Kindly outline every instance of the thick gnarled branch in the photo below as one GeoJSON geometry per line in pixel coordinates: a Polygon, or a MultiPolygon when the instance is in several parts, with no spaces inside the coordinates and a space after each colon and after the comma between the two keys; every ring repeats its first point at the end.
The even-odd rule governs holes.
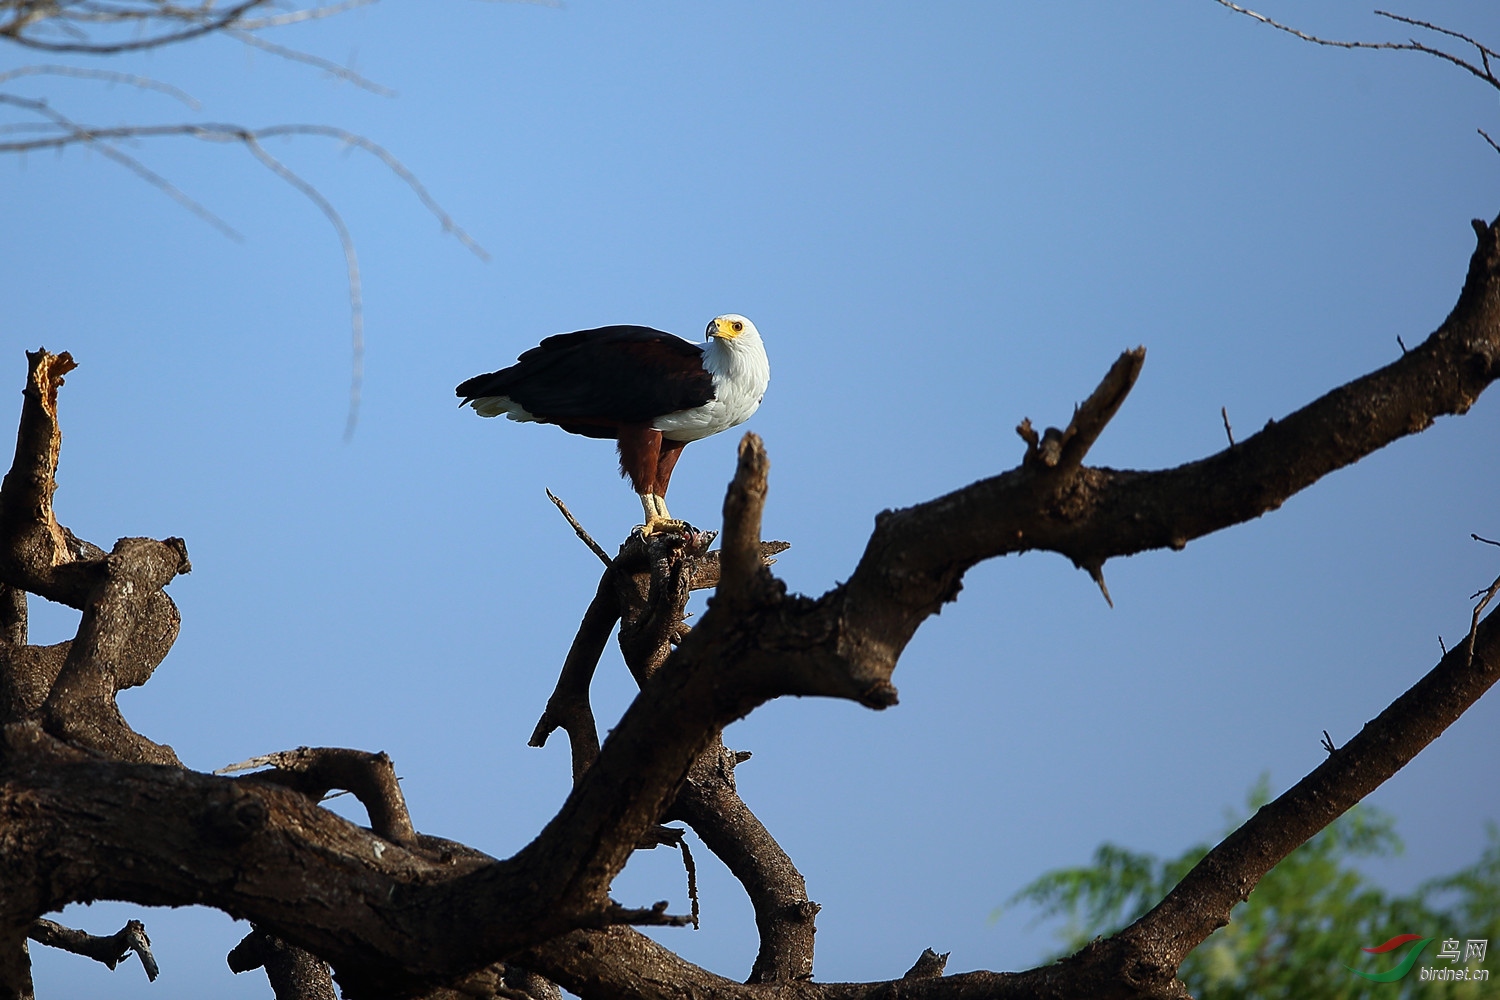
{"type": "MultiPolygon", "coordinates": [[[[642,690],[552,820],[530,845],[505,862],[457,851],[444,857],[402,847],[321,810],[306,796],[261,780],[235,781],[108,759],[58,742],[32,723],[7,726],[1,759],[0,946],[20,914],[30,918],[73,900],[111,896],[152,904],[208,903],[332,962],[351,997],[419,994],[507,957],[592,999],[624,995],[809,998],[1021,996],[1182,997],[1175,966],[1281,856],[1403,765],[1497,680],[1500,632],[1493,615],[1475,630],[1473,655],[1459,648],[1368,729],[1219,848],[1154,912],[1117,937],[1095,943],[1064,962],[1026,973],[914,977],[893,983],[819,984],[793,979],[744,986],[710,975],[613,923],[669,918],[655,908],[631,911],[609,901],[609,886],[643,838],[667,813],[725,725],[770,699],[791,693],[844,697],[878,708],[895,702],[891,674],[915,627],[957,593],[965,570],[984,558],[1038,548],[1060,552],[1081,565],[1189,540],[1269,511],[1305,486],[1447,413],[1462,413],[1500,371],[1500,225],[1484,226],[1459,303],[1436,333],[1392,365],[1345,385],[1224,452],[1174,469],[1143,473],[1091,468],[1065,459],[1098,435],[1128,388],[1128,377],[1081,409],[1056,465],[1036,461],[916,507],[883,515],[852,578],[817,600],[791,596],[752,559],[765,492],[765,455],[748,439],[727,502],[721,589],[696,627],[642,679],[642,690]]],[[[109,602],[108,579],[90,557],[83,578],[109,602]]],[[[663,593],[676,600],[697,574],[677,573],[663,593]]],[[[655,627],[656,652],[670,645],[671,629],[655,627]]],[[[0,947],[0,971],[15,957],[0,947]]]]}
{"type": "Polygon", "coordinates": [[[270,768],[253,775],[256,779],[282,785],[300,792],[315,801],[320,801],[333,789],[346,790],[355,796],[366,809],[372,830],[378,835],[403,847],[416,848],[418,841],[391,758],[384,752],[374,753],[342,748],[300,748],[260,756],[217,770],[218,775],[259,768],[270,768]]]}
{"type": "Polygon", "coordinates": [[[69,353],[28,352],[28,374],[14,460],[0,488],[0,581],[5,588],[6,641],[0,649],[0,723],[40,718],[54,734],[123,759],[176,764],[172,750],[138,735],[123,720],[114,699],[119,690],[145,683],[175,641],[181,618],[161,588],[190,567],[182,540],[121,539],[110,554],[78,538],[59,523],[52,505],[62,437],[57,417],[58,393],[67,373],[77,367],[69,353]],[[28,591],[84,611],[75,640],[48,647],[26,646],[26,596],[28,591]]]}
{"type": "MultiPolygon", "coordinates": [[[[608,565],[578,631],[553,694],[530,742],[539,747],[554,728],[565,728],[571,739],[575,782],[597,758],[599,748],[588,688],[600,655],[616,620],[621,623],[620,644],[629,670],[644,686],[685,633],[684,610],[691,591],[717,585],[722,564],[738,559],[749,567],[735,570],[746,577],[771,564],[788,543],[759,541],[759,509],[748,513],[756,522],[746,530],[743,514],[727,519],[737,528],[724,534],[738,547],[734,557],[722,549],[702,553],[699,540],[670,535],[631,536],[608,565]]],[[[734,754],[716,738],[693,765],[666,817],[686,822],[742,883],[753,905],[761,942],[749,979],[753,982],[805,979],[812,974],[815,904],[809,901],[801,872],[736,793],[732,769],[750,754],[734,754]]],[[[741,454],[750,458],[757,479],[753,503],[764,504],[766,459],[759,442],[747,443],[741,454]]],[[[642,843],[646,846],[680,842],[681,834],[657,826],[642,843]]]]}
{"type": "Polygon", "coordinates": [[[118,691],[144,682],[161,658],[133,656],[132,646],[144,633],[153,649],[166,650],[175,638],[180,621],[174,604],[152,600],[173,577],[189,570],[185,546],[179,538],[163,542],[138,538],[121,540],[100,566],[100,578],[86,604],[78,632],[41,711],[48,730],[70,741],[127,760],[165,764],[180,764],[170,747],[155,743],[133,731],[121,716],[115,698],[118,691]],[[151,612],[170,612],[152,620],[151,612]]]}

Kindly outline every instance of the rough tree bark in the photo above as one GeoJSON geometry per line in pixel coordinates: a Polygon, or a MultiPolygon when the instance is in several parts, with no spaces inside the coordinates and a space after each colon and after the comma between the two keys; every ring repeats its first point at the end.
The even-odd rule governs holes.
{"type": "Polygon", "coordinates": [[[565,728],[573,748],[574,784],[554,819],[520,853],[503,860],[415,831],[385,755],[332,749],[284,751],[245,763],[270,769],[235,778],[188,772],[169,749],[131,730],[114,703],[118,689],[146,681],[175,638],[178,613],[162,588],[189,567],[181,540],[121,539],[108,554],[62,528],[51,507],[58,450],[57,391],[72,359],[39,350],[31,360],[14,464],[0,495],[0,998],[30,995],[26,942],[42,916],[76,900],[121,899],[148,905],[210,905],[256,925],[230,958],[237,968],[266,967],[280,998],[330,996],[329,967],[348,997],[554,996],[557,983],[590,1000],[637,997],[725,1000],[1016,997],[1183,998],[1175,970],[1273,865],[1393,774],[1500,679],[1500,623],[1492,614],[1360,734],[1215,848],[1157,907],[1127,929],[1056,964],[1020,973],[943,974],[942,957],[924,955],[900,981],[832,984],[811,982],[814,914],[800,873],[733,789],[734,754],[719,742],[724,725],[785,694],[847,698],[876,709],[896,704],[893,670],[916,628],[959,592],[965,571],[983,559],[1037,548],[1061,553],[1102,581],[1110,557],[1172,546],[1259,516],[1324,476],[1447,414],[1462,414],[1500,373],[1500,223],[1474,223],[1478,241],[1457,306],[1432,336],[1390,365],[1338,388],[1220,453],[1167,470],[1127,471],[1085,466],[1087,453],[1127,397],[1145,358],[1141,348],[1122,355],[1065,429],[1017,428],[1027,445],[1019,467],[909,509],[883,512],[850,580],[815,599],[789,594],[767,565],[779,546],[759,539],[770,464],[759,439],[747,434],[726,499],[720,550],[696,533],[629,539],[607,566],[532,742],[565,728]],[[627,925],[687,923],[661,906],[629,910],[610,899],[609,886],[634,850],[681,839],[664,821],[688,823],[741,881],[754,904],[762,946],[747,984],[695,967],[627,925]],[[641,692],[601,747],[587,692],[598,658],[615,625],[641,692]],[[84,610],[76,639],[50,648],[26,644],[25,597],[29,592],[84,610]],[[317,801],[333,787],[353,790],[371,816],[367,830],[322,809],[317,801]],[[681,610],[691,591],[715,589],[699,624],[688,630],[681,610]]]}

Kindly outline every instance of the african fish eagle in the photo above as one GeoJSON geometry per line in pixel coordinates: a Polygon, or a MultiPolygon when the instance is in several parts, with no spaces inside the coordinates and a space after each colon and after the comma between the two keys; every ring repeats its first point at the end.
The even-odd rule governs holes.
{"type": "Polygon", "coordinates": [[[554,424],[571,433],[617,441],[621,470],[639,496],[647,519],[643,531],[681,530],[686,524],[671,519],[664,499],[674,466],[686,444],[741,424],[757,410],[769,382],[769,364],[760,335],[751,321],[737,314],[725,314],[708,323],[705,343],[697,344],[645,326],[618,325],[551,336],[523,354],[513,366],[473,377],[457,386],[456,393],[481,416],[554,424]]]}

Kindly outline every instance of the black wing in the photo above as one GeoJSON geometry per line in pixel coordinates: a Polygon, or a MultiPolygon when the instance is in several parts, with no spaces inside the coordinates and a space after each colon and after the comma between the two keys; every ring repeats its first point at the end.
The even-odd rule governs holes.
{"type": "Polygon", "coordinates": [[[551,336],[521,355],[514,366],[466,380],[455,389],[465,403],[478,398],[506,395],[539,419],[554,423],[621,424],[647,422],[661,415],[700,406],[714,398],[712,375],[702,368],[702,348],[674,335],[642,326],[620,325],[551,336]]]}

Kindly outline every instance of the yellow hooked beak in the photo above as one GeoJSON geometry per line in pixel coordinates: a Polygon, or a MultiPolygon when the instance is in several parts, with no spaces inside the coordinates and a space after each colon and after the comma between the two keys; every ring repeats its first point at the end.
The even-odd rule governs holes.
{"type": "Polygon", "coordinates": [[[731,320],[725,317],[716,317],[708,326],[706,334],[709,339],[717,338],[727,340],[732,340],[738,337],[744,330],[744,322],[736,320],[731,320]]]}

